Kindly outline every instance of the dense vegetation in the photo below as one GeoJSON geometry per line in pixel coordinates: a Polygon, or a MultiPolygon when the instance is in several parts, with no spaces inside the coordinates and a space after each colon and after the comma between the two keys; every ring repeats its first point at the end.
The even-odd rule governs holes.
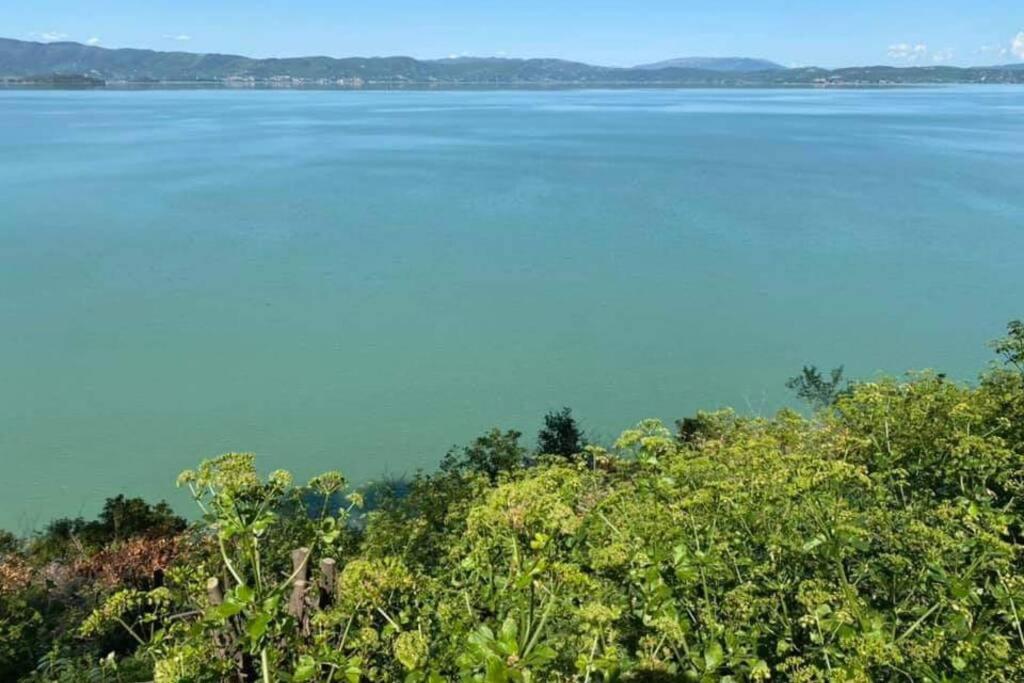
{"type": "Polygon", "coordinates": [[[250,454],[229,454],[204,463],[179,478],[201,510],[203,521],[188,529],[165,507],[115,498],[95,523],[64,519],[28,541],[0,538],[0,679],[32,681],[472,681],[527,683],[531,681],[1024,681],[1024,570],[1021,535],[1024,516],[1024,325],[1015,322],[994,348],[1000,358],[974,385],[961,385],[932,372],[840,386],[843,374],[807,368],[790,382],[793,389],[819,408],[810,419],[787,409],[768,419],[727,412],[702,413],[679,421],[675,433],[657,421],[644,421],[607,447],[588,445],[568,410],[549,414],[535,451],[524,446],[519,432],[494,430],[446,457],[439,471],[405,483],[344,495],[345,479],[331,472],[298,487],[282,470],[261,478],[250,454]]]}
{"type": "Polygon", "coordinates": [[[961,68],[949,66],[911,67],[861,67],[832,70],[811,67],[788,69],[756,59],[682,59],[634,68],[613,68],[557,59],[470,58],[423,60],[400,56],[371,58],[353,57],[339,59],[321,56],[274,59],[255,59],[237,55],[170,52],[134,49],[108,49],[69,42],[39,43],[0,38],[0,82],[6,77],[56,85],[53,74],[76,75],[108,81],[131,82],[242,82],[288,84],[335,84],[342,80],[347,85],[528,85],[561,84],[643,86],[741,87],[807,85],[824,83],[853,84],[1024,83],[1024,70],[1011,65],[981,68],[961,68]]]}

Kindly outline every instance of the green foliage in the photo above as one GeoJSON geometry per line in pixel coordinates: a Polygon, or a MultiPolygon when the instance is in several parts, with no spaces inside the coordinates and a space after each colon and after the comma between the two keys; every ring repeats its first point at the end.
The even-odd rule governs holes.
{"type": "Polygon", "coordinates": [[[285,472],[259,477],[253,457],[231,453],[181,476],[204,512],[199,544],[157,590],[126,589],[111,596],[79,629],[86,638],[126,628],[138,643],[135,656],[152,658],[155,681],[201,683],[228,680],[534,683],[638,681],[955,682],[1024,680],[1024,559],[1020,540],[1024,519],[1024,374],[995,368],[975,386],[959,385],[931,372],[861,383],[835,393],[841,374],[826,378],[830,408],[809,419],[787,409],[770,418],[749,418],[730,412],[702,413],[681,422],[678,435],[652,419],[624,432],[611,448],[586,446],[587,461],[555,457],[528,463],[516,432],[493,431],[449,458],[440,473],[416,476],[398,496],[378,491],[378,507],[356,523],[334,503],[345,481],[332,473],[297,488],[285,472]],[[323,559],[337,560],[337,580],[325,585],[323,559]]]}
{"type": "Polygon", "coordinates": [[[147,663],[130,657],[119,660],[113,651],[100,659],[87,656],[73,656],[58,649],[53,649],[45,654],[40,660],[34,672],[24,679],[25,683],[139,683],[151,681],[152,676],[151,667],[147,663]]]}
{"type": "Polygon", "coordinates": [[[99,517],[99,530],[102,535],[102,542],[106,543],[140,535],[151,535],[164,536],[173,535],[184,530],[186,526],[185,520],[173,512],[166,502],[162,501],[154,505],[149,504],[140,498],[125,498],[122,494],[113,498],[107,499],[99,517]]]}
{"type": "MultiPolygon", "coordinates": [[[[93,521],[80,518],[55,520],[44,531],[25,540],[0,531],[0,681],[14,681],[27,676],[33,681],[68,681],[91,680],[114,681],[149,680],[150,666],[133,659],[122,661],[119,655],[137,644],[124,636],[100,634],[86,642],[75,637],[82,622],[93,608],[104,601],[110,588],[96,580],[97,564],[105,559],[115,569],[130,568],[137,558],[129,544],[130,539],[168,539],[181,533],[186,527],[185,521],[172,513],[164,502],[152,505],[140,499],[120,496],[107,500],[99,517],[93,521]]],[[[152,579],[152,567],[145,566],[145,572],[152,579]]]]}
{"type": "Polygon", "coordinates": [[[0,680],[17,680],[19,674],[29,671],[34,665],[37,645],[47,639],[43,615],[35,603],[35,595],[27,591],[14,593],[3,590],[0,594],[0,680]]]}
{"type": "Polygon", "coordinates": [[[329,557],[343,546],[349,512],[362,501],[358,494],[351,495],[349,507],[333,513],[332,502],[347,484],[340,473],[332,472],[313,478],[303,490],[293,487],[291,474],[278,469],[263,480],[257,473],[253,455],[233,453],[202,463],[197,470],[181,473],[177,484],[188,488],[201,511],[218,550],[213,561],[219,563],[230,590],[223,590],[214,576],[205,582],[205,596],[199,593],[193,576],[182,581],[182,603],[203,615],[201,621],[190,629],[173,627],[154,635],[146,645],[158,657],[158,680],[177,680],[183,677],[198,680],[215,680],[229,670],[249,681],[259,672],[265,681],[281,680],[288,676],[307,681],[321,666],[348,669],[353,663],[331,652],[312,660],[309,652],[290,653],[287,645],[311,629],[304,615],[306,579],[315,556],[329,557]],[[220,654],[220,661],[208,662],[210,642],[220,654]],[[198,644],[192,640],[196,632],[204,636],[198,644]]]}
{"type": "Polygon", "coordinates": [[[168,536],[180,533],[186,528],[186,521],[175,514],[165,502],[150,504],[140,498],[129,498],[120,495],[106,500],[97,520],[86,520],[82,518],[64,518],[55,520],[49,524],[43,532],[32,539],[30,552],[38,559],[54,560],[87,554],[110,544],[136,536],[168,536]]]}
{"type": "Polygon", "coordinates": [[[22,544],[21,540],[11,532],[0,529],[0,561],[8,556],[15,554],[20,551],[22,544]]]}
{"type": "Polygon", "coordinates": [[[786,383],[786,387],[793,391],[799,399],[803,400],[815,410],[820,410],[833,405],[843,393],[841,386],[844,370],[843,366],[832,369],[826,378],[816,366],[803,366],[801,374],[791,378],[786,383]]]}
{"type": "Polygon", "coordinates": [[[584,435],[572,415],[571,408],[565,407],[559,411],[548,413],[544,418],[544,426],[538,434],[538,450],[539,454],[557,455],[567,459],[573,459],[582,453],[586,445],[584,435]]]}
{"type": "Polygon", "coordinates": [[[1017,320],[1008,323],[1007,336],[992,342],[992,347],[995,352],[1002,357],[1005,363],[1013,366],[1024,374],[1024,322],[1017,320]]]}
{"type": "Polygon", "coordinates": [[[453,450],[446,456],[441,468],[447,471],[457,471],[479,473],[485,475],[494,483],[502,473],[507,474],[522,466],[526,457],[526,451],[519,443],[522,434],[514,429],[503,432],[496,428],[478,438],[469,446],[464,448],[460,454],[453,450]]]}

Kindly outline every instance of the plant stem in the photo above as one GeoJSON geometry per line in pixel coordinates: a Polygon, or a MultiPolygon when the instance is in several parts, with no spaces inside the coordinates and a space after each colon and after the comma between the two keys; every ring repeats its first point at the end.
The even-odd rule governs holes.
{"type": "Polygon", "coordinates": [[[240,574],[236,571],[233,565],[228,557],[224,543],[223,537],[219,533],[217,534],[218,540],[218,544],[221,555],[226,567],[236,581],[238,585],[244,585],[245,581],[241,578],[240,574]]]}
{"type": "Polygon", "coordinates": [[[589,683],[593,669],[593,662],[599,641],[600,635],[598,634],[595,638],[590,653],[587,665],[586,677],[585,678],[584,683],[589,683]]]}
{"type": "Polygon", "coordinates": [[[1024,647],[1024,630],[1022,630],[1021,622],[1009,587],[1000,572],[999,577],[999,581],[1007,592],[1007,596],[1013,613],[1015,625],[1022,647],[1024,647]]]}
{"type": "Polygon", "coordinates": [[[146,642],[140,637],[137,634],[124,620],[119,617],[115,617],[117,622],[131,635],[133,639],[137,641],[141,646],[146,646],[146,642]]]}
{"type": "Polygon", "coordinates": [[[911,634],[934,612],[941,607],[942,602],[937,602],[918,619],[901,635],[897,638],[895,642],[899,642],[911,634]]]}

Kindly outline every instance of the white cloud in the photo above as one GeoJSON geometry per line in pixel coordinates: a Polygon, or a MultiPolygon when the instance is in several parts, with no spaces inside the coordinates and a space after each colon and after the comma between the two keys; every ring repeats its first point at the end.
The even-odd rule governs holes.
{"type": "Polygon", "coordinates": [[[68,38],[68,34],[57,31],[45,31],[43,32],[36,32],[30,33],[31,37],[35,38],[43,42],[57,42],[65,40],[68,38]]]}
{"type": "Polygon", "coordinates": [[[1011,46],[1010,50],[1014,56],[1021,60],[1024,60],[1024,31],[1020,31],[1015,37],[1011,46]]]}
{"type": "Polygon", "coordinates": [[[86,42],[87,45],[94,46],[99,45],[101,41],[98,37],[90,37],[86,42]]]}
{"type": "Polygon", "coordinates": [[[979,49],[979,53],[986,54],[993,54],[1001,57],[1006,57],[1009,53],[1009,48],[1003,45],[984,45],[979,49]]]}
{"type": "Polygon", "coordinates": [[[179,34],[175,35],[164,35],[164,39],[180,42],[186,42],[191,41],[192,37],[186,34],[179,34]]]}
{"type": "Polygon", "coordinates": [[[994,44],[984,45],[977,51],[982,54],[991,55],[1000,58],[1014,57],[1019,60],[1024,60],[1024,31],[1020,31],[1013,37],[1009,43],[1003,44],[994,44]]]}
{"type": "Polygon", "coordinates": [[[889,46],[888,50],[888,54],[891,58],[906,61],[911,63],[916,62],[927,57],[929,53],[927,45],[920,43],[915,44],[905,43],[898,43],[889,46]]]}
{"type": "Polygon", "coordinates": [[[932,61],[936,63],[943,63],[952,60],[954,56],[954,50],[951,48],[948,48],[932,53],[932,61]]]}

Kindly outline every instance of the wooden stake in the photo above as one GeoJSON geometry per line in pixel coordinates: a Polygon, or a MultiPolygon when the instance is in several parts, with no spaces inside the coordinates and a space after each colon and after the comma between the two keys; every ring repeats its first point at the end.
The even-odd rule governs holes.
{"type": "Polygon", "coordinates": [[[309,548],[299,548],[292,551],[291,557],[292,559],[294,580],[292,592],[288,604],[288,613],[302,624],[305,611],[305,601],[308,585],[309,566],[308,561],[310,552],[309,548]]]}
{"type": "Polygon", "coordinates": [[[208,579],[206,586],[207,593],[210,604],[216,606],[223,603],[223,591],[222,591],[219,578],[212,577],[208,579]]]}
{"type": "Polygon", "coordinates": [[[337,562],[331,558],[323,558],[320,563],[319,590],[319,605],[320,609],[324,609],[333,604],[335,598],[337,562]]]}

